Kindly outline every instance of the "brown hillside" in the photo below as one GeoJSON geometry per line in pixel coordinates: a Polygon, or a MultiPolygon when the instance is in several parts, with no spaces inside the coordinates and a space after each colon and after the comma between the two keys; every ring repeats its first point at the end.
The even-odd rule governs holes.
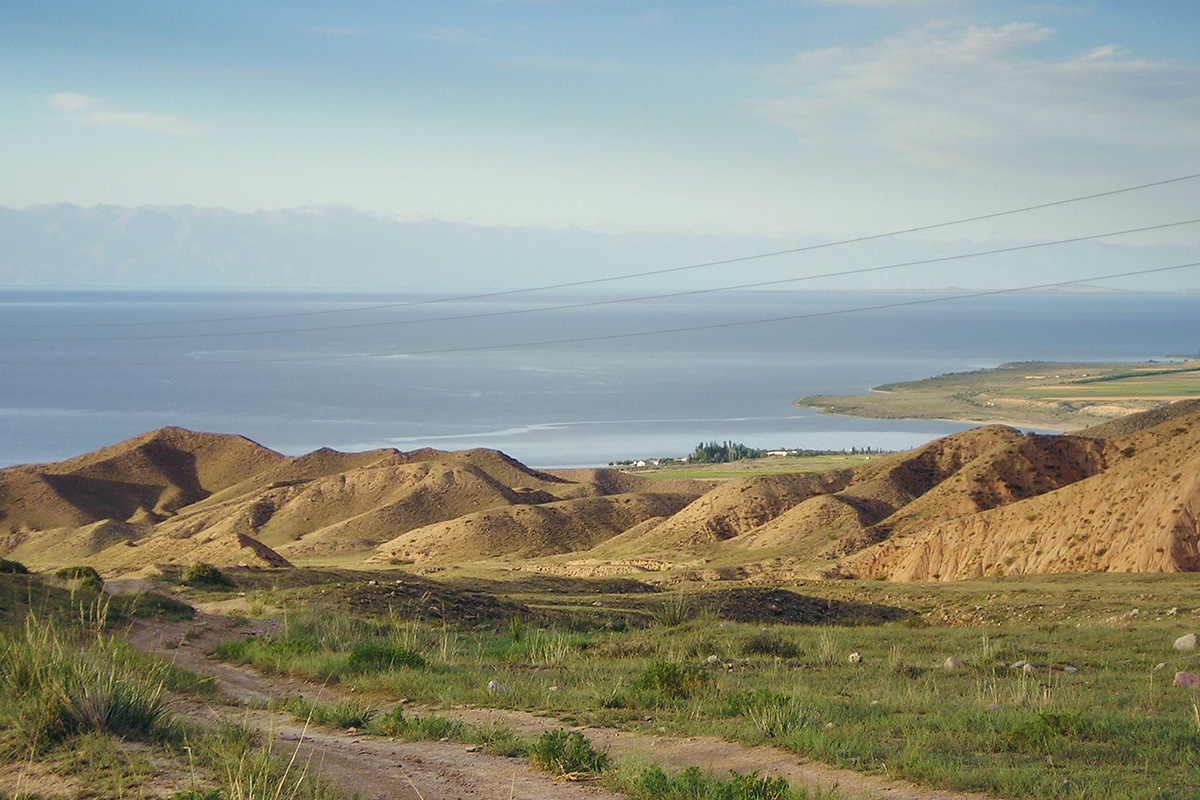
{"type": "Polygon", "coordinates": [[[727,540],[758,527],[807,499],[844,488],[851,478],[849,469],[825,473],[806,473],[758,475],[727,481],[705,493],[677,513],[652,528],[639,528],[636,539],[627,535],[613,541],[613,547],[602,547],[596,555],[603,555],[619,546],[622,557],[655,555],[681,552],[727,540]]]}
{"type": "Polygon", "coordinates": [[[1118,461],[1103,471],[1050,492],[897,536],[848,559],[842,566],[843,573],[896,580],[947,580],[993,574],[1094,571],[1143,572],[1197,571],[1200,567],[1198,546],[1200,510],[1200,411],[1166,416],[1166,421],[1116,441],[1113,449],[1118,461]],[[1127,443],[1134,437],[1143,443],[1140,447],[1127,443]]]}
{"type": "Polygon", "coordinates": [[[280,455],[242,437],[191,432],[178,428],[164,428],[76,458],[50,464],[26,465],[0,470],[0,530],[18,538],[31,531],[81,526],[107,519],[126,520],[162,519],[191,504],[240,481],[280,459],[280,455]]]}
{"type": "Polygon", "coordinates": [[[369,562],[382,563],[474,560],[502,556],[529,558],[585,550],[648,519],[672,514],[692,499],[690,495],[646,494],[620,494],[566,500],[534,506],[515,506],[474,513],[454,520],[410,531],[384,544],[369,562]]]}

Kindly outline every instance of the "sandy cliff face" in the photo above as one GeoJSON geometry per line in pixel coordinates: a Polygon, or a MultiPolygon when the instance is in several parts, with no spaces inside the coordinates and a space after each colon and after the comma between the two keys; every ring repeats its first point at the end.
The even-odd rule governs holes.
{"type": "MultiPolygon", "coordinates": [[[[908,526],[890,539],[844,560],[842,567],[845,574],[896,580],[948,580],[986,575],[1091,571],[1168,572],[1200,570],[1200,529],[1200,414],[1189,414],[1144,430],[1106,440],[1086,439],[1100,445],[1116,463],[1085,478],[1051,490],[986,510],[923,526],[908,526]]],[[[1080,465],[1097,454],[1085,448],[1066,463],[1080,465]]]]}

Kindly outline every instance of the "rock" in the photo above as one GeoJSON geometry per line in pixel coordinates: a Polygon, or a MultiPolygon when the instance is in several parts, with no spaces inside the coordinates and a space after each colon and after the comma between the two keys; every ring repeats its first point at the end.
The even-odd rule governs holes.
{"type": "Polygon", "coordinates": [[[1063,672],[1073,675],[1079,672],[1078,668],[1069,665],[1062,668],[1063,672]]]}
{"type": "Polygon", "coordinates": [[[1180,671],[1175,674],[1173,686],[1182,688],[1195,689],[1200,689],[1200,675],[1184,671],[1180,671]]]}
{"type": "Polygon", "coordinates": [[[1167,616],[1176,616],[1178,613],[1178,607],[1173,607],[1165,612],[1167,616]]]}
{"type": "Polygon", "coordinates": [[[1195,633],[1191,633],[1178,637],[1174,642],[1174,649],[1178,651],[1188,651],[1195,650],[1200,643],[1200,636],[1195,633]]]}
{"type": "Polygon", "coordinates": [[[1025,663],[1022,668],[1023,674],[1032,674],[1036,671],[1033,665],[1029,663],[1025,663]]]}
{"type": "Polygon", "coordinates": [[[1153,667],[1153,671],[1157,672],[1162,670],[1166,668],[1167,664],[1164,662],[1160,662],[1153,667]]]}
{"type": "Polygon", "coordinates": [[[862,660],[861,655],[857,652],[852,652],[848,657],[848,663],[852,665],[860,664],[862,660]]]}
{"type": "Polygon", "coordinates": [[[509,687],[505,684],[496,680],[491,680],[487,685],[487,690],[489,694],[505,694],[509,692],[509,687]]]}
{"type": "Polygon", "coordinates": [[[1017,670],[1022,669],[1029,663],[1023,660],[1015,662],[1011,665],[1011,669],[1017,670]]]}
{"type": "Polygon", "coordinates": [[[719,660],[718,656],[714,655],[709,655],[706,659],[706,663],[711,665],[717,663],[719,660]]]}
{"type": "Polygon", "coordinates": [[[956,657],[950,655],[944,662],[942,666],[945,671],[952,671],[962,669],[964,665],[962,661],[956,657]]]}

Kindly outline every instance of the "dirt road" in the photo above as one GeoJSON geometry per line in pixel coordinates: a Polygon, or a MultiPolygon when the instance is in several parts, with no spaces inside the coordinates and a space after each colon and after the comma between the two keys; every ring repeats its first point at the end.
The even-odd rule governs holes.
{"type": "MultiPolygon", "coordinates": [[[[222,616],[199,615],[190,622],[138,622],[128,631],[131,643],[195,672],[212,676],[229,702],[246,707],[241,710],[219,709],[190,701],[179,705],[178,712],[199,721],[222,712],[273,737],[275,747],[290,754],[298,751],[297,763],[305,764],[348,793],[358,793],[366,800],[504,800],[620,800],[617,796],[597,785],[564,782],[531,769],[524,761],[489,755],[457,742],[402,742],[374,736],[305,727],[286,714],[254,710],[247,706],[291,696],[330,702],[338,697],[332,690],[295,679],[262,675],[248,668],[211,659],[206,655],[218,642],[261,634],[267,624],[257,620],[236,628],[222,616]]],[[[840,798],[879,798],[890,800],[989,800],[982,795],[927,789],[908,783],[802,761],[794,754],[767,747],[749,747],[712,737],[649,736],[614,729],[566,726],[554,719],[517,711],[458,707],[441,713],[473,723],[500,723],[520,734],[534,734],[560,727],[581,731],[597,748],[618,759],[628,758],[674,771],[693,766],[724,776],[731,770],[783,778],[811,789],[836,787],[840,798]]]]}

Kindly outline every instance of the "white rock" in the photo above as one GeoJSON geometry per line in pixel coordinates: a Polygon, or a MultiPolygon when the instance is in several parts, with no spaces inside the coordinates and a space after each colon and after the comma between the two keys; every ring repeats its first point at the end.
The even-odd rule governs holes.
{"type": "Polygon", "coordinates": [[[496,680],[491,680],[487,685],[488,694],[505,694],[509,692],[509,687],[505,684],[496,680]]]}
{"type": "Polygon", "coordinates": [[[861,655],[857,652],[852,652],[848,657],[848,663],[852,665],[860,664],[862,660],[861,655]]]}
{"type": "Polygon", "coordinates": [[[944,670],[951,671],[962,669],[964,665],[962,661],[956,657],[950,655],[942,665],[944,670]]]}
{"type": "Polygon", "coordinates": [[[1035,670],[1034,665],[1027,663],[1021,668],[1025,674],[1033,674],[1035,670]]]}
{"type": "Polygon", "coordinates": [[[1195,650],[1200,643],[1200,637],[1195,632],[1178,637],[1174,642],[1174,649],[1178,651],[1188,651],[1195,650]]]}
{"type": "Polygon", "coordinates": [[[715,655],[709,655],[706,659],[706,663],[710,664],[714,664],[719,661],[719,657],[715,655]]]}

